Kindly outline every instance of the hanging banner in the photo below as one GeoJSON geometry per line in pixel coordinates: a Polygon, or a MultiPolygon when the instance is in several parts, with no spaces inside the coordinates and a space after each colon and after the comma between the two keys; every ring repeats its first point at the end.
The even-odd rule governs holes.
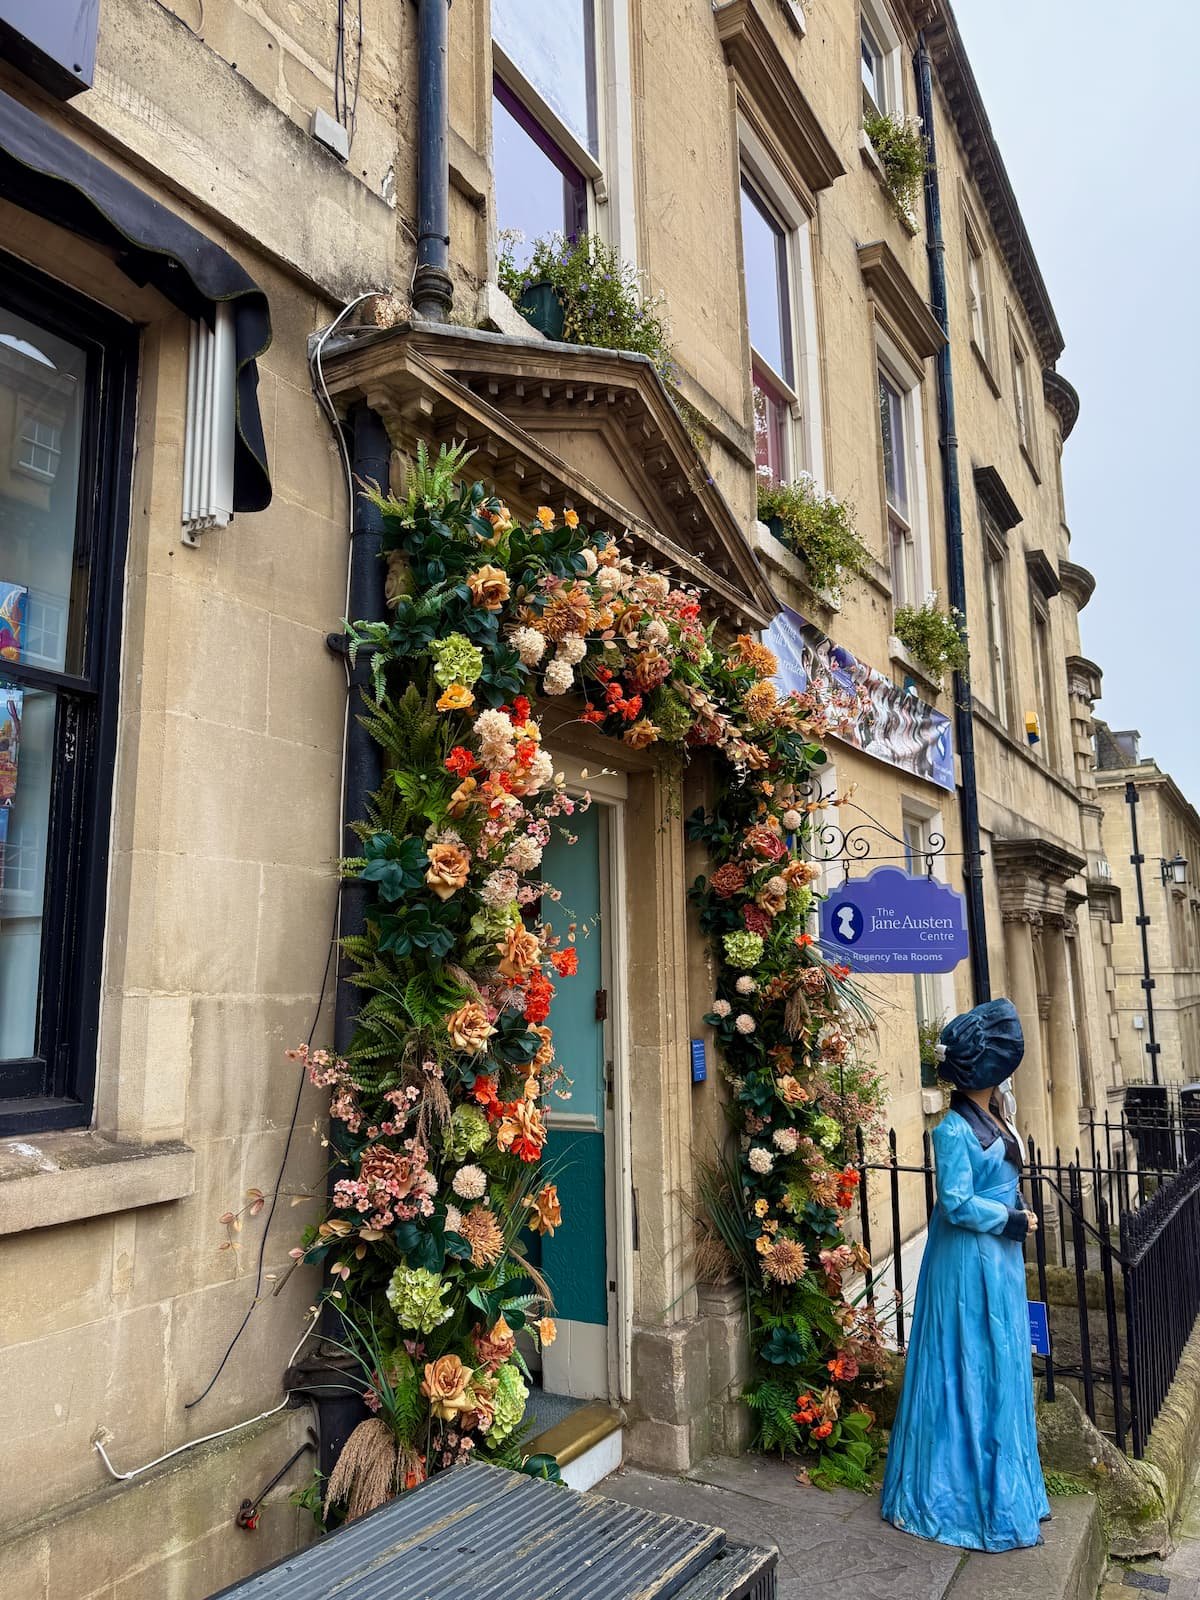
{"type": "Polygon", "coordinates": [[[831,733],[856,749],[953,792],[955,785],[951,720],[855,657],[794,611],[785,607],[772,621],[763,639],[777,656],[780,669],[775,681],[784,693],[794,690],[811,697],[828,718],[831,733]]]}
{"type": "Polygon", "coordinates": [[[824,952],[855,971],[932,973],[950,971],[967,957],[969,948],[965,897],[937,879],[909,874],[895,867],[881,866],[861,879],[852,879],[833,892],[819,909],[824,952]]]}

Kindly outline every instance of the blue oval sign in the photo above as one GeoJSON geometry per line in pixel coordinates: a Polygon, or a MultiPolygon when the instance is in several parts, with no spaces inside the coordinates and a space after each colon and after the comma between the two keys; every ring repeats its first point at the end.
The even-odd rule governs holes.
{"type": "Polygon", "coordinates": [[[832,893],[821,909],[822,941],[827,955],[858,971],[907,972],[950,972],[967,957],[969,948],[965,897],[944,883],[926,876],[913,876],[893,867],[881,866],[864,878],[851,880],[832,893]]]}

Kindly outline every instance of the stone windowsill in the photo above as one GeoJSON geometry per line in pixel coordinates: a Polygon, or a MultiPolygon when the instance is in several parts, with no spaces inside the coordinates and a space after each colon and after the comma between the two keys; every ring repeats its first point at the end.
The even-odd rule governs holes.
{"type": "Polygon", "coordinates": [[[752,547],[765,565],[781,574],[803,589],[823,611],[833,614],[841,610],[840,602],[827,592],[814,588],[807,564],[772,534],[766,524],[756,519],[750,525],[752,547]]]}
{"type": "Polygon", "coordinates": [[[916,661],[898,637],[892,634],[889,638],[889,653],[893,665],[912,676],[922,688],[928,691],[926,698],[935,699],[940,695],[944,686],[942,679],[933,677],[916,661]]]}
{"type": "Polygon", "coordinates": [[[910,237],[915,237],[919,231],[919,223],[897,203],[889,185],[883,164],[872,142],[864,129],[860,129],[858,139],[859,147],[864,164],[873,172],[900,223],[910,237]]]}
{"type": "Polygon", "coordinates": [[[195,1154],[191,1147],[177,1140],[154,1143],[120,1143],[91,1130],[0,1140],[0,1234],[12,1234],[179,1199],[192,1194],[195,1186],[195,1154]]]}

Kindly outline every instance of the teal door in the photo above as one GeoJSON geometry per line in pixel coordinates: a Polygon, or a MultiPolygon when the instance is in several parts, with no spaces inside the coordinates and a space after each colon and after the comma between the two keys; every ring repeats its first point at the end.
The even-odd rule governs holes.
{"type": "Polygon", "coordinates": [[[554,1293],[559,1336],[543,1353],[543,1384],[548,1391],[590,1398],[608,1396],[608,1289],[605,1120],[606,1096],[604,867],[602,841],[606,810],[596,804],[569,821],[578,842],[571,844],[556,836],[544,852],[544,878],[562,892],[560,901],[543,901],[543,915],[566,944],[572,924],[578,957],[578,974],[559,980],[550,1018],[557,1055],[572,1093],[567,1101],[551,1096],[546,1158],[561,1196],[563,1224],[554,1237],[542,1239],[541,1267],[554,1293]]]}

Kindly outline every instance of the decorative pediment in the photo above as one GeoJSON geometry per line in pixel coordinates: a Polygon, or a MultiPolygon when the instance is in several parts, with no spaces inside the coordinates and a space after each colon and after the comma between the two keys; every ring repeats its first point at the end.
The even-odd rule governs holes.
{"type": "Polygon", "coordinates": [[[917,363],[938,354],[947,343],[947,338],[936,318],[887,242],[881,240],[858,246],[858,256],[862,275],[872,300],[876,302],[917,363]]]}
{"type": "Polygon", "coordinates": [[[837,151],[824,132],[821,122],[798,86],[794,74],[753,0],[729,0],[713,8],[717,30],[743,114],[769,134],[771,141],[812,192],[829,187],[846,170],[837,151]]]}
{"type": "Polygon", "coordinates": [[[1053,563],[1042,549],[1028,549],[1025,553],[1026,564],[1031,580],[1046,600],[1050,600],[1061,591],[1062,587],[1058,572],[1053,563]]]}
{"type": "Polygon", "coordinates": [[[529,516],[539,504],[572,505],[585,521],[618,534],[628,529],[643,557],[705,588],[711,603],[735,624],[765,625],[779,607],[737,517],[714,482],[651,363],[643,356],[484,332],[445,324],[415,321],[375,333],[358,332],[327,346],[322,365],[330,394],[340,409],[361,398],[382,416],[395,448],[410,452],[419,439],[435,446],[462,440],[477,452],[471,467],[519,512],[529,516]]]}
{"type": "Polygon", "coordinates": [[[979,497],[989,512],[1000,532],[1005,533],[1022,521],[1022,514],[1009,492],[999,472],[993,465],[975,467],[974,480],[979,497]]]}

